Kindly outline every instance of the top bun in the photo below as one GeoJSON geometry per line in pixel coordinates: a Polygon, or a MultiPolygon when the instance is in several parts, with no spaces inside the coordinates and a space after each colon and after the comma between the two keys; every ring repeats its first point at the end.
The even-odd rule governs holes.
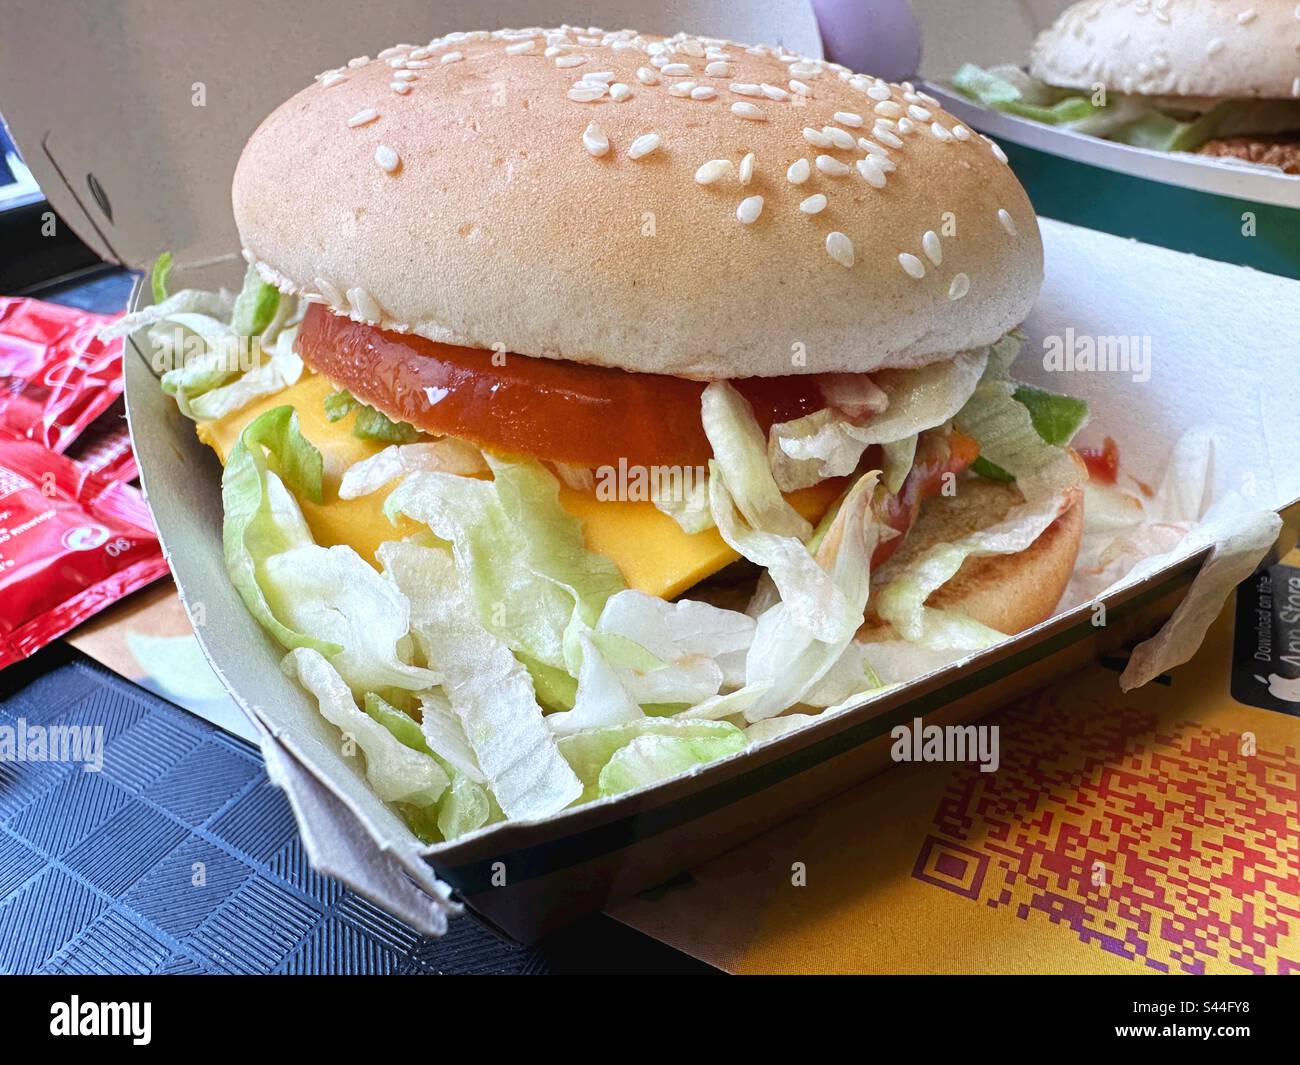
{"type": "Polygon", "coordinates": [[[233,183],[234,212],[246,254],[268,281],[357,319],[459,345],[700,379],[866,370],[926,364],[996,340],[1024,320],[1042,281],[1042,250],[1035,213],[1000,150],[908,85],[892,85],[827,62],[715,40],[564,29],[453,34],[417,48],[404,44],[327,73],[268,116],[245,147],[233,183]]]}
{"type": "Polygon", "coordinates": [[[1295,0],[1087,0],[1069,7],[1034,43],[1029,69],[1036,78],[1057,86],[1088,89],[1099,82],[1111,90],[1136,95],[1218,98],[1286,98],[1300,96],[1300,13],[1295,0]]]}

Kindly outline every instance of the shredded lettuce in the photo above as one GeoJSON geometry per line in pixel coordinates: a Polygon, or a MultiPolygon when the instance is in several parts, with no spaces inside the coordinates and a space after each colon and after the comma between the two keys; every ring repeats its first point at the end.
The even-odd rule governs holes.
{"type": "Polygon", "coordinates": [[[357,400],[348,390],[337,390],[326,396],[324,402],[325,413],[328,421],[333,422],[339,421],[355,410],[356,414],[351,430],[357,438],[401,445],[413,443],[419,439],[421,434],[414,426],[402,421],[396,421],[374,408],[357,400]]]}
{"type": "Polygon", "coordinates": [[[737,508],[752,528],[759,531],[802,540],[811,535],[812,527],[783,497],[768,460],[764,435],[747,400],[726,381],[715,381],[705,387],[702,398],[702,422],[714,455],[710,477],[720,476],[737,508]]]}
{"type": "Polygon", "coordinates": [[[275,616],[298,631],[342,648],[330,657],[332,664],[356,693],[391,688],[418,691],[440,683],[438,673],[406,663],[404,651],[410,628],[410,606],[406,596],[382,576],[351,547],[340,545],[327,548],[309,542],[265,559],[259,582],[275,616]]]}
{"type": "Polygon", "coordinates": [[[298,647],[285,657],[283,665],[286,674],[298,680],[318,701],[321,714],[343,732],[345,739],[352,738],[365,755],[367,780],[374,791],[384,801],[406,803],[419,807],[430,806],[437,802],[449,783],[447,775],[434,759],[403,744],[388,728],[359,709],[348,686],[326,658],[310,648],[298,647]]]}
{"type": "Polygon", "coordinates": [[[989,349],[980,349],[912,370],[884,370],[871,376],[888,398],[887,409],[860,424],[829,407],[789,422],[775,424],[769,433],[768,456],[777,483],[784,492],[805,487],[825,479],[853,473],[868,445],[895,443],[950,420],[970,398],[989,362],[989,349]]]}
{"type": "Polygon", "coordinates": [[[1087,133],[1135,146],[1166,151],[1194,151],[1210,140],[1227,137],[1284,133],[1300,128],[1300,102],[1289,100],[1228,99],[1194,118],[1181,118],[1165,112],[1140,96],[1112,92],[1104,105],[1093,104],[1092,99],[1073,90],[1049,86],[1016,67],[1001,66],[988,70],[966,63],[954,74],[953,83],[957,90],[988,107],[1039,122],[1087,133]]]}
{"type": "Polygon", "coordinates": [[[151,272],[151,288],[152,296],[154,304],[162,304],[167,298],[167,284],[173,265],[173,254],[169,251],[165,251],[158,256],[153,265],[151,272]]]}
{"type": "Polygon", "coordinates": [[[1015,384],[1011,381],[992,379],[983,381],[953,421],[957,429],[976,440],[981,450],[975,471],[996,480],[1015,479],[1026,499],[1062,491],[1083,480],[1083,470],[1063,445],[1052,441],[1068,441],[1086,418],[1087,407],[1082,401],[1015,384]]]}
{"type": "Polygon", "coordinates": [[[482,625],[465,597],[457,572],[458,564],[447,550],[394,541],[381,546],[378,557],[388,577],[411,601],[411,626],[426,661],[438,664],[449,705],[461,722],[467,741],[504,815],[512,819],[542,818],[565,808],[582,794],[582,785],[561,755],[536,699],[529,675],[504,642],[482,625]]]}
{"type": "Polygon", "coordinates": [[[478,448],[457,438],[448,437],[429,442],[389,446],[374,455],[353,464],[345,471],[340,483],[339,497],[346,500],[368,495],[417,470],[435,471],[464,476],[477,476],[488,472],[488,466],[478,448]]]}
{"type": "Polygon", "coordinates": [[[275,287],[264,282],[253,266],[249,264],[242,288],[235,300],[230,325],[237,336],[254,337],[262,335],[275,316],[280,300],[280,294],[275,287]]]}
{"type": "Polygon", "coordinates": [[[615,564],[585,549],[580,523],[559,505],[557,479],[533,460],[516,462],[487,456],[495,478],[488,482],[439,472],[418,471],[408,475],[389,496],[384,507],[390,518],[400,512],[428,526],[437,537],[452,544],[465,595],[482,624],[517,652],[543,664],[576,676],[580,652],[575,639],[582,630],[592,628],[608,597],[626,586],[615,564]]]}
{"type": "Polygon", "coordinates": [[[744,733],[734,725],[720,721],[646,717],[628,723],[581,731],[559,738],[559,750],[583,784],[582,802],[644,786],[743,749],[747,742],[744,733]],[[645,741],[629,751],[639,741],[645,741]]]}
{"type": "Polygon", "coordinates": [[[297,502],[284,485],[318,502],[322,497],[322,454],[299,432],[296,411],[285,405],[263,413],[245,428],[227,460],[222,479],[223,540],[226,568],[235,587],[250,612],[267,631],[287,649],[307,647],[328,655],[338,653],[342,646],[295,631],[276,617],[261,586],[265,564],[270,557],[313,542],[297,502]]]}

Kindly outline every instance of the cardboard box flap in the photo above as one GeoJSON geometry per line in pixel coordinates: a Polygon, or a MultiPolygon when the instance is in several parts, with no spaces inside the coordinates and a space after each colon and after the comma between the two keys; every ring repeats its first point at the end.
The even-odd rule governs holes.
{"type": "Polygon", "coordinates": [[[4,32],[0,36],[0,107],[26,162],[55,209],[101,257],[134,268],[146,267],[161,250],[172,250],[178,265],[203,265],[238,254],[239,244],[230,209],[230,180],[245,141],[265,116],[324,70],[399,42],[421,43],[452,30],[548,25],[563,21],[670,34],[684,28],[701,35],[779,44],[815,56],[823,54],[815,20],[807,1],[760,0],[726,5],[699,0],[674,0],[649,6],[628,0],[602,0],[567,6],[547,0],[496,2],[390,0],[380,5],[294,2],[271,6],[254,0],[173,0],[156,6],[91,0],[15,0],[6,4],[4,32]]]}

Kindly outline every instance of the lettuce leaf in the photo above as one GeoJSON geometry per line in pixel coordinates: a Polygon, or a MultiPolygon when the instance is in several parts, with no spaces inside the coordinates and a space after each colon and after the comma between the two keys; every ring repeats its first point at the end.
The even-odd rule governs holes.
{"type": "Polygon", "coordinates": [[[230,325],[235,334],[242,337],[255,337],[261,335],[274,318],[280,302],[280,294],[275,287],[264,282],[253,266],[248,265],[242,289],[235,299],[230,325]]]}
{"type": "Polygon", "coordinates": [[[169,251],[165,251],[158,256],[153,265],[151,272],[151,291],[154,304],[163,304],[168,297],[167,284],[173,265],[173,254],[169,251]]]}
{"type": "Polygon", "coordinates": [[[559,738],[559,750],[583,784],[582,802],[649,784],[742,749],[746,742],[743,732],[734,725],[721,721],[645,717],[629,723],[576,732],[559,738]],[[651,746],[644,745],[615,761],[618,755],[639,739],[652,738],[670,742],[651,746]]]}
{"type": "Polygon", "coordinates": [[[726,381],[715,381],[705,387],[702,397],[702,422],[714,455],[709,479],[720,476],[737,508],[751,527],[759,531],[802,540],[811,535],[812,525],[785,501],[768,460],[765,437],[747,400],[726,381]]]}
{"type": "Polygon", "coordinates": [[[381,546],[378,556],[387,576],[411,601],[412,629],[427,661],[438,665],[448,703],[461,722],[468,744],[504,815],[514,820],[549,816],[571,804],[583,791],[582,785],[562,757],[537,703],[529,675],[503,642],[482,626],[463,594],[456,563],[447,550],[394,541],[381,546]]]}
{"type": "Polygon", "coordinates": [[[385,726],[358,709],[350,689],[326,658],[310,648],[300,647],[287,654],[282,664],[286,674],[298,680],[318,701],[321,714],[343,732],[345,740],[350,737],[365,754],[367,781],[380,799],[387,802],[408,803],[418,807],[430,806],[437,802],[449,783],[447,775],[433,758],[405,745],[385,726]]]}
{"type": "Polygon", "coordinates": [[[270,557],[313,542],[297,503],[284,484],[315,501],[321,501],[323,465],[321,454],[299,431],[296,412],[287,405],[263,413],[245,428],[229,457],[222,476],[223,544],[227,573],[246,606],[262,626],[287,650],[305,646],[327,655],[339,653],[342,645],[312,637],[290,627],[275,616],[263,590],[264,566],[270,557]]]}

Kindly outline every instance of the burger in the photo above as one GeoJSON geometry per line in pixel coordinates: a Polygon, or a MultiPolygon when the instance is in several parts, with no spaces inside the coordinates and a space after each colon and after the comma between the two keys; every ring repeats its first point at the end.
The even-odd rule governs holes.
{"type": "Polygon", "coordinates": [[[241,293],[169,292],[166,261],[154,269],[155,305],[125,320],[169,360],[161,382],[223,462],[224,552],[233,586],[321,713],[361,748],[368,781],[424,839],[448,839],[498,820],[549,816],[573,804],[646,786],[836,712],[1046,619],[1067,587],[1081,538],[1083,464],[1067,445],[1087,414],[1082,402],[1016,382],[1013,364],[1042,278],[1043,252],[1034,211],[996,144],[964,127],[923,92],[772,47],[569,27],[451,34],[420,46],[400,45],[329,71],[273,112],[252,135],[235,172],[232,203],[249,270],[241,293]]]}
{"type": "Polygon", "coordinates": [[[1156,0],[1150,3],[1119,0],[1087,0],[1069,7],[1034,43],[1027,72],[1008,66],[985,70],[967,63],[953,80],[958,90],[997,110],[1140,147],[1238,159],[1300,175],[1300,9],[1290,0],[1264,0],[1239,4],[1216,0],[1156,0]]]}

